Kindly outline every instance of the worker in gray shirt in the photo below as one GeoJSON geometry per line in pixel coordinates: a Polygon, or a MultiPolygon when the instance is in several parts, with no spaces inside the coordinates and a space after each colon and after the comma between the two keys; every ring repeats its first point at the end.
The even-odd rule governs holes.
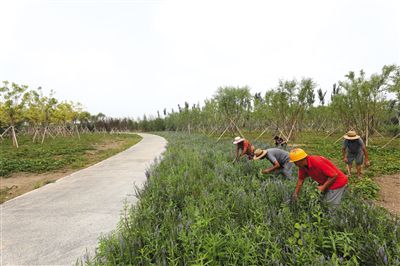
{"type": "Polygon", "coordinates": [[[254,154],[254,160],[264,159],[268,159],[271,163],[273,166],[269,168],[265,169],[260,172],[263,174],[267,174],[273,172],[277,175],[281,174],[285,177],[292,180],[293,179],[292,172],[294,165],[293,163],[289,162],[290,158],[289,157],[289,153],[286,151],[281,149],[275,148],[271,148],[265,150],[257,149],[254,154]]]}
{"type": "Polygon", "coordinates": [[[342,148],[343,160],[347,166],[348,176],[352,175],[351,174],[351,170],[353,161],[355,161],[356,165],[357,175],[359,178],[361,175],[361,168],[363,161],[365,155],[365,165],[366,167],[370,165],[368,158],[368,153],[363,141],[360,137],[355,131],[349,131],[343,136],[344,140],[342,148]]]}

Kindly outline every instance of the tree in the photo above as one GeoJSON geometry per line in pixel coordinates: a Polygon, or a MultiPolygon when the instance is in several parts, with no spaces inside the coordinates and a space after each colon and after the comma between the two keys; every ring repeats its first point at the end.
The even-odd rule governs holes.
{"type": "Polygon", "coordinates": [[[327,92],[325,91],[324,93],[320,87],[317,91],[318,97],[320,104],[320,105],[324,106],[325,102],[325,97],[327,92]]]}
{"type": "Polygon", "coordinates": [[[218,110],[224,117],[226,121],[232,120],[241,122],[241,126],[246,126],[245,121],[248,115],[251,110],[251,105],[252,97],[248,87],[235,88],[233,87],[219,87],[214,98],[218,105],[218,110]]]}
{"type": "Polygon", "coordinates": [[[377,126],[382,121],[386,120],[388,103],[385,100],[385,93],[389,91],[396,86],[396,72],[398,68],[394,65],[390,65],[388,66],[384,66],[380,74],[372,74],[368,79],[363,70],[360,71],[358,76],[351,70],[346,76],[345,74],[346,80],[339,82],[339,85],[342,90],[333,95],[332,107],[339,111],[342,122],[348,129],[355,129],[361,133],[367,146],[369,135],[373,133],[377,126]]]}
{"type": "Polygon", "coordinates": [[[396,100],[391,101],[390,109],[392,114],[396,118],[397,122],[397,125],[400,129],[400,67],[395,67],[397,68],[393,71],[393,75],[390,78],[391,83],[388,88],[388,91],[394,93],[396,97],[396,100]]]}
{"type": "Polygon", "coordinates": [[[316,86],[315,82],[310,78],[303,78],[300,82],[293,80],[280,80],[277,88],[273,90],[268,91],[265,96],[265,100],[266,106],[269,110],[269,116],[278,131],[282,134],[286,133],[285,136],[289,141],[296,129],[301,129],[307,112],[313,104],[315,100],[314,90],[316,86]]]}
{"type": "Polygon", "coordinates": [[[65,136],[67,131],[68,133],[68,127],[67,129],[68,124],[72,123],[74,119],[76,116],[76,112],[73,107],[73,103],[64,102],[62,102],[57,105],[55,110],[54,111],[54,120],[57,124],[61,124],[62,126],[60,133],[65,136]]]}
{"type": "Polygon", "coordinates": [[[4,80],[2,88],[0,86],[0,103],[1,101],[0,110],[0,120],[9,127],[5,130],[7,131],[10,130],[13,145],[18,148],[18,143],[15,131],[15,127],[18,123],[22,122],[24,118],[25,104],[28,97],[26,93],[28,86],[24,85],[20,85],[13,83],[9,87],[10,83],[4,80]]]}

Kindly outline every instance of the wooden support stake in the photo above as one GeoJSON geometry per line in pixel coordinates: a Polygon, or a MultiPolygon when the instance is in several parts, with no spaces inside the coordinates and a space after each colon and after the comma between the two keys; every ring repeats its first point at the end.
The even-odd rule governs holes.
{"type": "Polygon", "coordinates": [[[258,140],[267,130],[269,127],[265,128],[264,130],[254,141],[258,140]]]}
{"type": "Polygon", "coordinates": [[[231,125],[232,124],[229,124],[220,136],[217,140],[217,142],[218,142],[228,129],[231,125]]]}
{"type": "Polygon", "coordinates": [[[333,143],[335,144],[344,137],[342,136],[341,136],[333,143]]]}
{"type": "Polygon", "coordinates": [[[36,137],[38,133],[38,129],[36,129],[33,137],[33,141],[31,142],[35,143],[36,137]]]}
{"type": "Polygon", "coordinates": [[[6,132],[11,129],[11,126],[9,127],[0,135],[2,139],[3,136],[3,134],[4,136],[6,132]]]}
{"type": "Polygon", "coordinates": [[[335,132],[336,132],[336,129],[332,129],[328,135],[323,138],[323,140],[324,140],[330,136],[335,132]]]}
{"type": "Polygon", "coordinates": [[[389,144],[395,139],[400,136],[400,133],[399,133],[394,137],[387,143],[383,146],[381,147],[384,148],[389,144]]]}
{"type": "Polygon", "coordinates": [[[280,135],[281,135],[287,139],[289,138],[283,133],[283,132],[277,125],[276,123],[275,125],[275,123],[271,121],[271,122],[277,129],[280,133],[280,135]]]}
{"type": "Polygon", "coordinates": [[[14,127],[13,125],[11,130],[12,132],[13,141],[13,145],[17,147],[15,148],[19,148],[19,147],[16,135],[14,128],[14,127]]]}
{"type": "Polygon", "coordinates": [[[238,127],[233,121],[234,120],[230,119],[231,123],[235,126],[238,131],[241,137],[242,136],[244,139],[245,137],[242,133],[238,127]]]}
{"type": "Polygon", "coordinates": [[[288,136],[287,141],[288,142],[289,141],[293,131],[294,127],[297,122],[297,119],[296,119],[293,124],[288,136]]]}
{"type": "Polygon", "coordinates": [[[46,135],[47,129],[47,127],[45,127],[42,138],[41,144],[45,143],[44,142],[44,140],[46,135]]]}
{"type": "Polygon", "coordinates": [[[378,131],[374,128],[374,131],[383,138],[384,136],[378,131]]]}
{"type": "Polygon", "coordinates": [[[208,134],[207,137],[209,137],[216,131],[217,127],[216,127],[211,131],[212,132],[208,134]]]}

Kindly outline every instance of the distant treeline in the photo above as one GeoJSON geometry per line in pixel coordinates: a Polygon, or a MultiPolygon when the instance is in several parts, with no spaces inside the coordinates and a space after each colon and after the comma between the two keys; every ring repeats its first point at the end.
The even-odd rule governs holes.
{"type": "Polygon", "coordinates": [[[371,135],[384,133],[395,135],[400,133],[400,67],[395,65],[383,66],[380,73],[367,76],[364,71],[350,72],[345,75],[343,80],[333,84],[330,95],[326,95],[328,91],[318,87],[317,83],[312,78],[304,78],[300,80],[280,80],[277,86],[264,93],[251,94],[248,87],[220,87],[211,99],[207,99],[202,105],[196,104],[191,105],[186,102],[182,106],[178,104],[176,112],[173,108],[169,113],[165,108],[162,116],[157,111],[157,117],[152,119],[144,118],[136,123],[139,130],[168,130],[208,132],[222,132],[227,129],[237,131],[238,129],[257,130],[261,131],[266,130],[274,131],[288,138],[295,136],[297,132],[309,130],[316,131],[334,132],[339,130],[344,131],[351,129],[357,130],[366,140],[371,135]]]}
{"type": "Polygon", "coordinates": [[[264,93],[251,93],[249,87],[220,87],[210,99],[205,100],[203,104],[190,104],[186,101],[182,106],[178,104],[176,109],[168,110],[164,108],[161,115],[157,110],[157,115],[138,119],[126,118],[111,118],[101,113],[93,115],[83,109],[79,103],[67,102],[61,102],[56,99],[53,92],[48,95],[43,95],[41,88],[29,91],[27,86],[6,82],[0,88],[0,121],[1,133],[11,127],[19,131],[29,128],[50,128],[61,127],[69,129],[75,128],[86,131],[158,131],[219,132],[241,129],[252,130],[271,130],[279,133],[287,138],[295,136],[297,132],[308,130],[331,132],[338,130],[355,129],[365,137],[375,134],[388,133],[396,136],[400,131],[400,67],[396,65],[383,66],[380,73],[367,76],[364,71],[350,72],[345,75],[343,80],[334,84],[329,96],[327,90],[319,87],[312,78],[304,78],[300,80],[280,80],[278,84],[264,93]]]}

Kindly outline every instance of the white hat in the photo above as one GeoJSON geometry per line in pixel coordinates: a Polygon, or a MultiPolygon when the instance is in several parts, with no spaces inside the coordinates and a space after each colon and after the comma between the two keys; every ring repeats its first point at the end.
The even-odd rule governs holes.
{"type": "Polygon", "coordinates": [[[242,138],[238,136],[237,138],[236,136],[233,142],[233,144],[237,144],[245,140],[243,139],[245,138],[242,138]]]}

